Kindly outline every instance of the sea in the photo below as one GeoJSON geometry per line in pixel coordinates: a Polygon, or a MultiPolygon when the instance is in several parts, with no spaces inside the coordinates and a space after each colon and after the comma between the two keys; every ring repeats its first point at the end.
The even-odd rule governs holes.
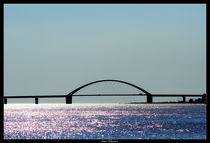
{"type": "Polygon", "coordinates": [[[4,139],[70,139],[206,139],[206,104],[4,104],[4,139]]]}

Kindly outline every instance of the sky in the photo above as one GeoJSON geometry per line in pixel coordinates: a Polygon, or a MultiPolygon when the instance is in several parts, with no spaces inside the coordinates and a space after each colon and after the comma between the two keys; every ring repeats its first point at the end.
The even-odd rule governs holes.
{"type": "MultiPolygon", "coordinates": [[[[114,79],[129,82],[138,86],[153,94],[201,94],[206,93],[206,4],[4,4],[4,96],[17,95],[17,96],[34,95],[55,94],[66,95],[76,88],[90,82],[105,79],[114,79]]],[[[112,83],[99,83],[85,88],[77,93],[94,93],[104,91],[137,92],[135,88],[124,85],[120,83],[112,83]]],[[[104,97],[75,97],[72,101],[85,103],[94,102],[126,102],[132,100],[136,101],[147,98],[143,97],[115,97],[106,98],[104,97]]],[[[56,101],[65,101],[64,98],[56,101]]]]}

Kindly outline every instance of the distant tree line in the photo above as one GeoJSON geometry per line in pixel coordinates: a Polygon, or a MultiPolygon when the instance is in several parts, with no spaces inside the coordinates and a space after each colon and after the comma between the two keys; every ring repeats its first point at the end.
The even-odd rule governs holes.
{"type": "Polygon", "coordinates": [[[190,98],[189,103],[206,103],[206,94],[203,94],[202,98],[194,99],[196,100],[191,99],[190,98]]]}

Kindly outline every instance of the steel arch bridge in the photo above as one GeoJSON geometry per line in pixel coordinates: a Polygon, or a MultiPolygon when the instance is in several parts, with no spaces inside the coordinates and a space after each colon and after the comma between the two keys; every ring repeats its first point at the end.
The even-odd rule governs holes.
{"type": "MultiPolygon", "coordinates": [[[[116,80],[109,79],[105,80],[99,80],[88,83],[77,88],[71,92],[66,96],[66,104],[72,104],[72,97],[75,93],[84,88],[90,85],[95,84],[101,82],[116,82],[125,84],[135,88],[138,89],[138,90],[144,92],[147,97],[147,103],[152,103],[152,95],[147,91],[142,88],[139,87],[139,86],[132,84],[131,83],[119,80],[116,80]]],[[[102,96],[101,94],[100,96],[102,96]]],[[[105,94],[104,96],[106,96],[105,94]]],[[[123,96],[122,94],[121,96],[123,96]]]]}

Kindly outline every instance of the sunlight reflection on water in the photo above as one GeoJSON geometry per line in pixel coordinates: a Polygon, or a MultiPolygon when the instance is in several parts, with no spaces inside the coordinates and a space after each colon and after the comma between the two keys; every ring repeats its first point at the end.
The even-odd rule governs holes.
{"type": "Polygon", "coordinates": [[[69,105],[63,104],[6,104],[4,107],[4,138],[7,139],[173,139],[206,139],[206,105],[200,104],[73,104],[69,105]]]}

